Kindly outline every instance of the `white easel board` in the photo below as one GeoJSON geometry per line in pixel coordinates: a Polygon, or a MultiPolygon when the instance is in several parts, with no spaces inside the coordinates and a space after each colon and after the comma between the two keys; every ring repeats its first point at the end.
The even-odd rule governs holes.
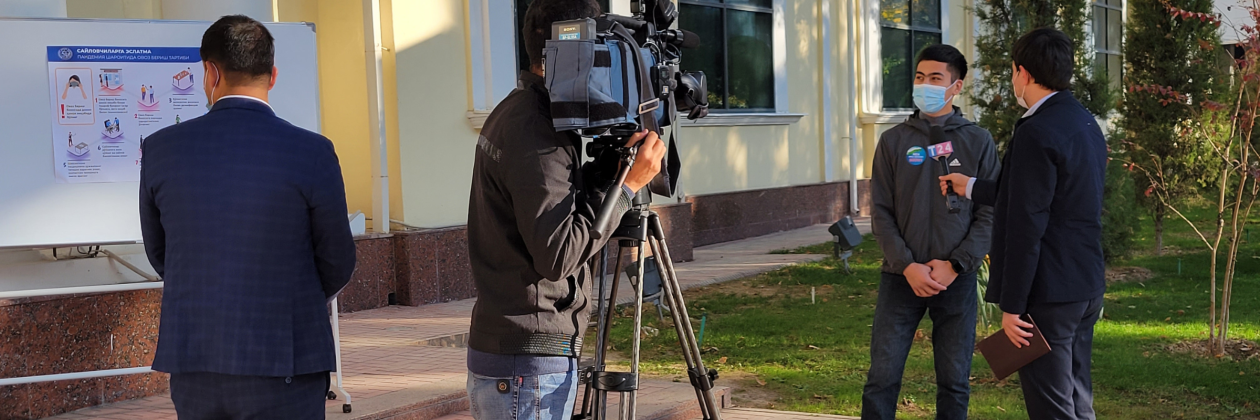
{"type": "MultiPolygon", "coordinates": [[[[139,138],[174,122],[175,118],[186,120],[205,113],[199,47],[203,33],[212,22],[53,19],[0,19],[0,57],[0,77],[4,100],[0,104],[0,248],[45,248],[59,246],[136,243],[141,241],[138,208],[139,138]]],[[[314,27],[304,23],[266,23],[275,40],[275,62],[280,74],[269,99],[279,116],[300,127],[319,132],[318,65],[314,27]]]]}

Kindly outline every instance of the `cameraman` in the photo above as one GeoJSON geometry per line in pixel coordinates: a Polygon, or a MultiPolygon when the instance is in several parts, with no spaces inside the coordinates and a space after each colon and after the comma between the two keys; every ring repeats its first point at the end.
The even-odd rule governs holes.
{"type": "MultiPolygon", "coordinates": [[[[569,419],[578,385],[577,362],[592,306],[588,294],[593,273],[588,263],[606,244],[614,225],[599,241],[589,234],[609,181],[592,175],[599,170],[592,165],[582,166],[582,139],[573,131],[557,132],[551,120],[549,95],[544,80],[544,47],[553,22],[596,17],[602,14],[594,0],[534,0],[525,15],[522,33],[532,68],[520,74],[518,88],[505,98],[489,116],[478,140],[473,176],[468,225],[469,255],[478,298],[472,314],[467,362],[469,373],[467,384],[473,418],[482,420],[569,419]]],[[[640,133],[631,137],[626,146],[642,143],[622,190],[606,192],[620,195],[613,221],[619,219],[629,208],[635,191],[640,191],[659,171],[665,147],[656,134],[640,133]]]]}

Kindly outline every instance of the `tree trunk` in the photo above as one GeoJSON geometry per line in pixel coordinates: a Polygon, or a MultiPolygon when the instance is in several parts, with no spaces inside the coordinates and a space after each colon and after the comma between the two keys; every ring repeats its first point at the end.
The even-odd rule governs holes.
{"type": "Polygon", "coordinates": [[[1164,247],[1163,244],[1163,238],[1164,228],[1163,224],[1164,220],[1164,214],[1165,210],[1162,202],[1158,202],[1156,205],[1154,220],[1155,232],[1156,250],[1155,251],[1157,256],[1163,256],[1164,247]]]}
{"type": "Polygon", "coordinates": [[[1232,218],[1232,235],[1229,254],[1226,256],[1229,260],[1223,286],[1221,320],[1221,331],[1218,338],[1220,342],[1220,348],[1223,354],[1228,337],[1230,315],[1234,278],[1237,261],[1238,250],[1243,234],[1240,220],[1243,198],[1249,179],[1245,168],[1249,168],[1250,148],[1245,146],[1241,150],[1241,168],[1245,169],[1241,176],[1235,197],[1232,218]]]}
{"type": "MultiPolygon", "coordinates": [[[[1226,200],[1230,169],[1227,161],[1221,176],[1217,212],[1215,220],[1215,228],[1214,242],[1210,247],[1211,254],[1210,258],[1210,317],[1209,340],[1209,351],[1211,356],[1216,356],[1222,354],[1223,348],[1218,351],[1217,334],[1218,321],[1217,302],[1217,273],[1220,245],[1224,234],[1225,212],[1227,208],[1226,200]]],[[[1230,148],[1226,148],[1227,156],[1230,148]]]]}

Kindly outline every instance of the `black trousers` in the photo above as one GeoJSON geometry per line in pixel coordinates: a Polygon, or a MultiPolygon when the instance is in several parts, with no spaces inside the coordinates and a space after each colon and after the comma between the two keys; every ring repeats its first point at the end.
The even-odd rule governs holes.
{"type": "Polygon", "coordinates": [[[1094,420],[1092,383],[1090,374],[1092,345],[1094,327],[1101,313],[1103,298],[1099,297],[1092,300],[1072,303],[1038,304],[1028,307],[1028,312],[1048,342],[1051,352],[1029,364],[1019,371],[1020,380],[1029,416],[1033,420],[1094,420]]]}
{"type": "Polygon", "coordinates": [[[211,420],[324,419],[326,398],[330,385],[329,372],[321,372],[290,377],[243,376],[212,373],[176,373],[170,375],[170,390],[179,420],[211,420]]]}

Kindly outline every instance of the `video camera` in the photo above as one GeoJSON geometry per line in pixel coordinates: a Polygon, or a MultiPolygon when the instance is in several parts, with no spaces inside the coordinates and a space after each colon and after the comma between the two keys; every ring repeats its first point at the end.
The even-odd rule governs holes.
{"type": "MultiPolygon", "coordinates": [[[[692,121],[708,115],[708,94],[704,72],[680,72],[681,49],[699,47],[700,38],[687,30],[668,29],[678,17],[677,8],[671,0],[638,0],[631,5],[637,13],[631,17],[608,14],[595,18],[556,22],[552,25],[552,38],[546,42],[544,63],[547,87],[550,95],[553,123],[557,131],[572,130],[583,136],[592,138],[587,151],[603,174],[618,173],[609,177],[618,189],[623,183],[636,151],[636,147],[623,147],[627,139],[636,132],[646,129],[663,136],[662,128],[676,125],[678,112],[685,112],[692,121]]],[[[652,193],[668,196],[675,194],[681,161],[671,138],[661,173],[647,187],[652,193]]],[[[608,222],[617,194],[609,194],[599,212],[600,217],[593,229],[602,232],[608,222]]]]}

